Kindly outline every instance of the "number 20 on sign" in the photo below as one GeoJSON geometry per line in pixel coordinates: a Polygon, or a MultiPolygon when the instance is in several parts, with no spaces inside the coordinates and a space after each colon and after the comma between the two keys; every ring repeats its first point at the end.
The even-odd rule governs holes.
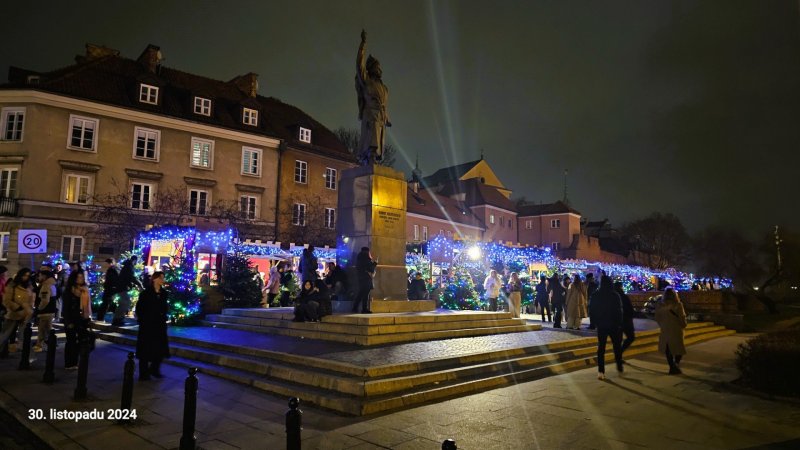
{"type": "Polygon", "coordinates": [[[47,230],[28,230],[20,229],[18,232],[18,253],[23,254],[32,254],[47,253],[47,230]]]}

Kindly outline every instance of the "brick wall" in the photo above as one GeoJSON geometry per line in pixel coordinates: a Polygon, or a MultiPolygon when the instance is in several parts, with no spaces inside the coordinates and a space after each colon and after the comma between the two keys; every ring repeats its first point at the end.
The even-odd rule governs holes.
{"type": "MultiPolygon", "coordinates": [[[[736,294],[730,291],[718,291],[683,291],[678,294],[682,302],[687,313],[711,314],[730,313],[736,313],[748,311],[759,311],[763,310],[763,305],[755,299],[744,295],[736,294]]],[[[634,292],[628,293],[635,309],[641,309],[646,301],[650,298],[664,292],[650,291],[652,292],[634,292]]]]}

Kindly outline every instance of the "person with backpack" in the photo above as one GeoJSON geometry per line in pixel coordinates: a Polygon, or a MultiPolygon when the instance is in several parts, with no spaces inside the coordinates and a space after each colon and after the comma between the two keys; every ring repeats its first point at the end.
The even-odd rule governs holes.
{"type": "Polygon", "coordinates": [[[143,288],[142,284],[136,276],[134,268],[138,258],[135,254],[125,261],[120,272],[119,277],[118,289],[119,293],[119,304],[114,313],[114,317],[112,323],[113,326],[124,326],[124,319],[127,315],[129,311],[131,303],[129,292],[132,288],[141,291],[143,288]]]}
{"type": "Polygon", "coordinates": [[[43,264],[40,268],[38,277],[40,282],[40,285],[36,295],[35,306],[36,310],[35,314],[38,319],[37,342],[33,348],[34,352],[41,352],[52,328],[52,322],[57,310],[57,298],[56,281],[52,267],[43,264]]]}

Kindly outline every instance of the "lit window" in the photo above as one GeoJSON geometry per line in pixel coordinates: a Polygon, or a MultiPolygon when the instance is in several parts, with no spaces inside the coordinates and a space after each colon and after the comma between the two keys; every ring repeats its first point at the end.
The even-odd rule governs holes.
{"type": "Polygon", "coordinates": [[[331,208],[325,208],[325,228],[332,229],[336,228],[335,227],[335,213],[336,213],[335,209],[331,208]]]}
{"type": "Polygon", "coordinates": [[[23,130],[24,124],[25,108],[2,108],[2,141],[23,141],[23,130]]]}
{"type": "Polygon", "coordinates": [[[332,168],[326,168],[325,179],[325,187],[328,189],[335,190],[337,182],[337,170],[332,168]]]}
{"type": "Polygon", "coordinates": [[[253,109],[243,108],[243,123],[247,125],[257,126],[258,120],[258,111],[253,109]]]}
{"type": "Polygon", "coordinates": [[[70,236],[66,235],[62,237],[62,245],[61,252],[63,259],[71,261],[82,260],[82,254],[84,238],[81,236],[70,236]]]}
{"type": "Polygon", "coordinates": [[[4,168],[0,170],[0,198],[16,198],[17,183],[18,175],[18,168],[4,168]]]}
{"type": "Polygon", "coordinates": [[[131,184],[131,208],[141,210],[149,210],[151,209],[153,189],[153,184],[135,182],[131,184]]]}
{"type": "Polygon", "coordinates": [[[243,147],[242,160],[242,174],[253,176],[260,176],[261,172],[261,163],[260,165],[262,151],[259,149],[243,147]]]}
{"type": "Polygon", "coordinates": [[[526,220],[525,224],[525,228],[528,229],[532,229],[532,220],[526,220]]]}
{"type": "Polygon", "coordinates": [[[495,217],[492,213],[489,217],[490,224],[495,224],[495,217]]]}
{"type": "Polygon", "coordinates": [[[154,161],[158,161],[159,157],[160,137],[160,131],[137,127],[135,128],[134,151],[134,158],[154,161]]]}
{"type": "Polygon", "coordinates": [[[64,202],[74,204],[89,204],[91,195],[92,181],[90,176],[74,174],[65,174],[64,198],[64,202]]]}
{"type": "Polygon", "coordinates": [[[299,160],[296,160],[295,163],[294,180],[296,183],[307,184],[307,162],[299,160]]]}
{"type": "Polygon", "coordinates": [[[207,211],[208,199],[209,196],[208,191],[205,190],[191,189],[189,199],[189,214],[198,215],[205,215],[207,211]]]}
{"type": "Polygon", "coordinates": [[[158,104],[158,96],[159,88],[157,87],[145,84],[140,84],[140,95],[139,100],[143,103],[154,104],[158,104]]]}
{"type": "Polygon", "coordinates": [[[428,228],[427,226],[423,226],[422,229],[422,239],[423,241],[427,241],[428,239],[428,228]]]}
{"type": "Polygon", "coordinates": [[[250,220],[254,220],[258,217],[257,212],[257,208],[258,204],[257,197],[253,196],[242,195],[240,198],[240,211],[242,218],[250,220]]]}
{"type": "Polygon", "coordinates": [[[551,228],[560,228],[560,219],[552,219],[551,222],[551,228]]]}
{"type": "Polygon", "coordinates": [[[207,116],[211,116],[211,100],[206,98],[198,97],[194,97],[194,113],[201,115],[207,116]]]}
{"type": "Polygon", "coordinates": [[[193,167],[211,169],[212,164],[214,141],[196,138],[192,138],[191,143],[191,166],[193,167]]]}
{"type": "Polygon", "coordinates": [[[413,226],[413,240],[415,241],[419,241],[419,225],[415,224],[413,226]]]}
{"type": "Polygon", "coordinates": [[[8,252],[10,237],[10,232],[0,232],[0,260],[5,261],[8,259],[8,252]]]}
{"type": "Polygon", "coordinates": [[[68,147],[74,149],[94,151],[97,133],[98,120],[72,115],[70,118],[70,133],[68,147]]]}
{"type": "Polygon", "coordinates": [[[298,203],[293,204],[292,225],[305,226],[306,212],[306,204],[298,203]]]}
{"type": "Polygon", "coordinates": [[[299,132],[299,140],[303,142],[310,143],[311,141],[311,130],[306,128],[300,127],[299,132]]]}

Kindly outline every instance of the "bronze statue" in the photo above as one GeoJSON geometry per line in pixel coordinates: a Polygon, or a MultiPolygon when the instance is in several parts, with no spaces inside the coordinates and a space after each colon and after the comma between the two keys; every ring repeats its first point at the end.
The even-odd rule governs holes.
{"type": "Polygon", "coordinates": [[[366,33],[363,29],[361,35],[361,41],[357,56],[357,72],[355,82],[358,96],[359,116],[361,123],[361,130],[359,146],[359,159],[362,165],[373,164],[382,160],[385,140],[385,126],[391,126],[386,109],[388,97],[388,89],[381,80],[382,70],[379,62],[370,54],[365,63],[366,33]]]}

